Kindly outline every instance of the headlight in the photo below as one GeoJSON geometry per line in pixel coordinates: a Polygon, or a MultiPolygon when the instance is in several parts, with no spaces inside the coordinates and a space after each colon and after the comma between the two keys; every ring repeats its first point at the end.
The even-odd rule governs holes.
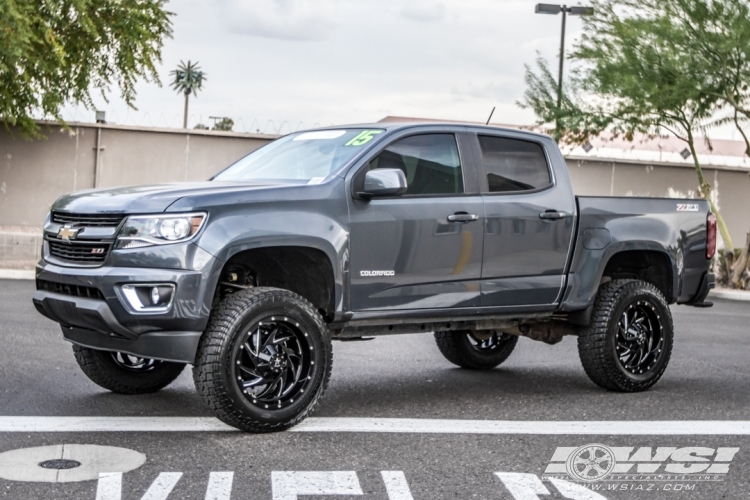
{"type": "Polygon", "coordinates": [[[127,218],[118,235],[116,249],[128,249],[139,248],[156,245],[161,245],[186,241],[192,238],[200,229],[206,219],[206,213],[194,213],[190,214],[182,214],[151,216],[131,216],[127,218]]]}

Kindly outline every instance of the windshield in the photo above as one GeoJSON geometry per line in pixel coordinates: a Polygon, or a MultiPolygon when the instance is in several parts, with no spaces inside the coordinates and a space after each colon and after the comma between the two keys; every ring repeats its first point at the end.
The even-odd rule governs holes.
{"type": "Polygon", "coordinates": [[[247,155],[213,178],[217,181],[286,180],[303,181],[309,183],[319,183],[358,153],[363,146],[371,142],[382,130],[342,129],[340,130],[324,130],[291,134],[275,141],[247,155]]]}

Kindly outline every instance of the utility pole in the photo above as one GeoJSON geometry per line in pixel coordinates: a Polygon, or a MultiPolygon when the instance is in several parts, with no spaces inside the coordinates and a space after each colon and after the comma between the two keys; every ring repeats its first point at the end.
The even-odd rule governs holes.
{"type": "MultiPolygon", "coordinates": [[[[575,7],[567,7],[566,5],[548,4],[537,4],[535,7],[535,13],[542,14],[556,15],[562,13],[561,35],[560,40],[558,81],[557,90],[557,110],[558,116],[562,102],[562,94],[564,59],[565,42],[566,22],[567,14],[576,15],[589,15],[593,13],[593,8],[577,6],[575,7]]],[[[555,127],[555,140],[559,142],[561,134],[559,119],[557,117],[555,127]]]]}

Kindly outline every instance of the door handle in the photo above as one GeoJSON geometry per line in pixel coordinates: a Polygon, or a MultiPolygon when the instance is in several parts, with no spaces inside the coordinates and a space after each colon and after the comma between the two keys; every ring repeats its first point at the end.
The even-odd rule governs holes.
{"type": "Polygon", "coordinates": [[[450,222],[469,222],[478,220],[478,214],[459,213],[461,212],[448,216],[447,219],[450,222]]]}
{"type": "Polygon", "coordinates": [[[563,219],[569,215],[569,213],[551,210],[540,213],[539,218],[546,220],[556,220],[563,219]]]}

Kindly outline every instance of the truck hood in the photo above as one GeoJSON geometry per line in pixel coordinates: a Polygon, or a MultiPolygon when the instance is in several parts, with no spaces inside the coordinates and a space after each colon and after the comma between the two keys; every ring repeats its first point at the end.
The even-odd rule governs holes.
{"type": "Polygon", "coordinates": [[[207,194],[218,195],[261,190],[283,186],[286,184],[225,182],[211,181],[210,182],[176,183],[87,190],[63,196],[52,205],[52,210],[85,214],[108,213],[125,213],[129,214],[146,213],[158,213],[166,211],[168,207],[183,197],[207,194]]]}

